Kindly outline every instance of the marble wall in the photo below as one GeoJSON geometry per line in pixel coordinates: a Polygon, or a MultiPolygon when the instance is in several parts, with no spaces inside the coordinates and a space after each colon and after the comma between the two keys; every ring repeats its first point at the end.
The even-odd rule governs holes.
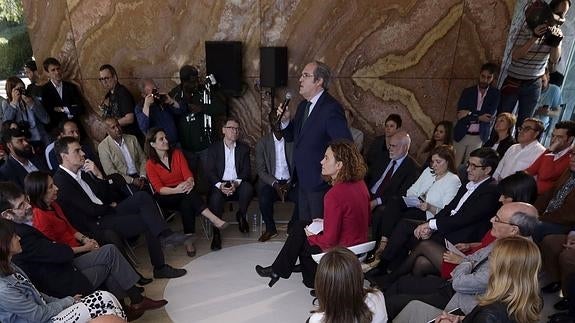
{"type": "MultiPolygon", "coordinates": [[[[204,67],[204,40],[239,40],[243,42],[243,63],[246,92],[240,97],[230,99],[231,113],[242,121],[245,139],[252,144],[267,130],[265,117],[269,109],[269,97],[255,86],[259,77],[259,46],[287,46],[289,53],[289,87],[293,93],[297,92],[299,72],[307,62],[316,59],[323,60],[334,69],[335,79],[330,91],[356,114],[355,126],[365,132],[368,139],[383,132],[383,121],[389,113],[400,113],[416,144],[429,136],[436,121],[454,118],[455,104],[461,90],[475,82],[480,65],[487,60],[501,63],[515,0],[229,0],[161,1],[83,0],[24,0],[25,14],[36,59],[40,61],[51,55],[62,60],[66,77],[80,85],[90,105],[96,107],[105,93],[98,83],[98,66],[109,62],[117,68],[120,80],[138,95],[137,83],[140,78],[153,77],[165,90],[176,84],[178,68],[185,63],[204,67]]],[[[97,117],[92,113],[87,119],[95,139],[101,139],[104,135],[97,117]]],[[[279,101],[287,89],[279,89],[277,96],[279,101]]]]}

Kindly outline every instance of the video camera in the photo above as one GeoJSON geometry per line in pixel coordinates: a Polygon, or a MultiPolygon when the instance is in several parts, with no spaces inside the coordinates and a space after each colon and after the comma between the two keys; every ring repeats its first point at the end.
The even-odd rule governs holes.
{"type": "Polygon", "coordinates": [[[534,31],[539,25],[546,25],[548,26],[547,30],[543,36],[545,45],[552,47],[558,47],[564,37],[560,28],[559,28],[566,20],[554,13],[550,6],[545,1],[537,0],[528,7],[525,12],[527,26],[534,31]]]}

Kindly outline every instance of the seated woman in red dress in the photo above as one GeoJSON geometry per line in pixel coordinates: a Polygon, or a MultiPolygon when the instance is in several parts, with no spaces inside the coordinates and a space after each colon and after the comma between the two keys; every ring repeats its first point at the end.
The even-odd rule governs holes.
{"type": "MultiPolygon", "coordinates": [[[[225,228],[228,224],[213,213],[199,195],[193,191],[195,185],[194,176],[190,170],[186,159],[182,151],[176,148],[171,148],[168,141],[164,130],[160,128],[151,128],[146,136],[145,149],[148,159],[146,163],[146,173],[151,184],[157,194],[156,198],[162,208],[176,209],[181,213],[183,227],[186,234],[195,232],[195,217],[196,213],[200,213],[210,221],[216,228],[221,229],[225,228]]],[[[195,255],[195,249],[187,252],[189,256],[195,255]]]]}
{"type": "Polygon", "coordinates": [[[323,219],[314,219],[315,222],[323,222],[323,232],[314,234],[308,230],[309,221],[294,224],[285,243],[273,264],[267,267],[256,265],[256,271],[260,276],[271,278],[268,286],[272,286],[281,278],[289,278],[295,266],[298,256],[302,267],[303,282],[308,288],[313,288],[317,265],[311,255],[324,252],[336,246],[348,247],[366,242],[368,238],[368,227],[370,214],[369,205],[369,192],[363,180],[366,170],[363,158],[352,141],[343,140],[333,142],[329,145],[321,162],[322,174],[330,183],[332,187],[326,194],[324,198],[324,210],[323,219]]]}

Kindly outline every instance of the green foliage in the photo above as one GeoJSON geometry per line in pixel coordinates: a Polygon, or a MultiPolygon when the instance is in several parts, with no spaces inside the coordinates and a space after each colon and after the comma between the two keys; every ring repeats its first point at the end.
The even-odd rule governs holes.
{"type": "Polygon", "coordinates": [[[19,23],[23,22],[23,8],[21,0],[0,0],[0,19],[12,22],[16,22],[19,23]]]}
{"type": "Polygon", "coordinates": [[[3,79],[15,74],[20,70],[21,70],[24,63],[32,57],[32,50],[30,41],[26,26],[23,25],[5,29],[0,32],[0,78],[3,79]]]}

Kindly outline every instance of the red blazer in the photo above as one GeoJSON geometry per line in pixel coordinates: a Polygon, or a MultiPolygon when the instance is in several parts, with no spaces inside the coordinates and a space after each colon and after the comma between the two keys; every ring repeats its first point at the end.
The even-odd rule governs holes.
{"type": "Polygon", "coordinates": [[[194,177],[189,168],[187,161],[181,150],[175,148],[169,156],[169,160],[170,168],[168,169],[163,163],[159,162],[157,163],[150,160],[146,161],[146,172],[149,180],[155,191],[159,193],[160,189],[164,187],[174,187],[176,186],[190,177],[194,177]]]}
{"type": "Polygon", "coordinates": [[[43,210],[36,207],[33,208],[33,226],[43,233],[47,238],[58,243],[64,244],[70,247],[76,247],[80,246],[79,242],[75,239],[74,234],[78,231],[69,223],[60,206],[55,201],[51,204],[52,210],[43,210]]]}
{"type": "Polygon", "coordinates": [[[308,237],[308,242],[312,245],[318,246],[324,251],[336,246],[348,247],[366,242],[368,239],[368,229],[370,213],[369,202],[369,192],[364,181],[351,182],[339,183],[333,186],[326,194],[324,198],[324,229],[322,233],[308,237]]]}
{"type": "Polygon", "coordinates": [[[525,171],[532,176],[536,176],[536,179],[538,194],[542,194],[553,188],[554,183],[558,180],[569,165],[570,158],[568,152],[555,161],[553,160],[554,154],[549,151],[546,151],[538,157],[532,165],[528,167],[525,171]]]}

